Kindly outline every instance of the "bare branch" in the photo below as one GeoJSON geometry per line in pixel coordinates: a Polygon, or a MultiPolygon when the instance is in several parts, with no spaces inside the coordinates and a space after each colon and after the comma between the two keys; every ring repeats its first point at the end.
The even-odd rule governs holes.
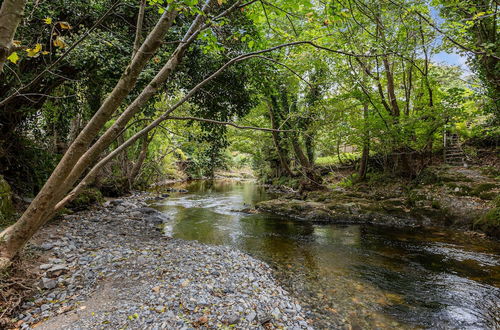
{"type": "Polygon", "coordinates": [[[132,58],[134,57],[139,48],[141,44],[142,38],[142,34],[143,24],[145,12],[146,0],[141,0],[140,6],[139,7],[139,11],[137,21],[135,38],[133,47],[132,58]]]}
{"type": "Polygon", "coordinates": [[[250,126],[241,126],[231,122],[224,121],[220,121],[209,119],[197,117],[187,116],[180,117],[176,116],[167,116],[166,119],[179,120],[188,120],[204,122],[221,125],[230,126],[240,129],[249,130],[255,130],[269,132],[290,132],[294,130],[282,130],[278,129],[266,128],[250,126]]]}

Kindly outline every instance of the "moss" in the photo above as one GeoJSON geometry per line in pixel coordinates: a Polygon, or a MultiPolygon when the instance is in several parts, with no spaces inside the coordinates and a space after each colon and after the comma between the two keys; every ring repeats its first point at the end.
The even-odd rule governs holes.
{"type": "Polygon", "coordinates": [[[496,188],[496,184],[492,183],[484,183],[474,187],[474,189],[470,192],[475,196],[479,196],[481,193],[490,191],[491,190],[495,188],[496,188]]]}
{"type": "Polygon", "coordinates": [[[441,183],[440,182],[439,175],[438,177],[437,173],[428,168],[424,170],[420,173],[416,179],[417,182],[424,185],[437,184],[441,183]]]}
{"type": "Polygon", "coordinates": [[[11,218],[14,213],[14,209],[12,201],[12,192],[10,186],[2,176],[0,176],[0,220],[7,220],[11,218]]]}
{"type": "Polygon", "coordinates": [[[494,207],[500,208],[500,195],[497,195],[493,202],[493,204],[496,206],[494,207]]]}
{"type": "Polygon", "coordinates": [[[432,208],[435,209],[441,209],[441,205],[439,201],[437,200],[432,200],[431,205],[432,208]]]}
{"type": "Polygon", "coordinates": [[[467,196],[471,195],[472,189],[472,188],[466,185],[449,182],[450,183],[446,183],[446,187],[448,187],[451,191],[452,194],[459,196],[467,196]]]}
{"type": "Polygon", "coordinates": [[[482,174],[493,178],[500,176],[500,171],[498,168],[491,166],[484,166],[486,167],[482,167],[480,170],[482,174]]]}
{"type": "Polygon", "coordinates": [[[91,205],[97,203],[102,203],[104,199],[101,191],[96,188],[87,188],[76,198],[68,205],[68,208],[74,210],[82,210],[87,209],[91,205]]]}
{"type": "Polygon", "coordinates": [[[494,200],[498,195],[498,193],[492,192],[484,192],[480,194],[479,193],[479,197],[484,200],[494,200]]]}
{"type": "Polygon", "coordinates": [[[406,203],[409,206],[416,206],[417,202],[419,201],[426,200],[427,198],[426,194],[421,193],[417,191],[410,191],[407,196],[406,203]]]}
{"type": "Polygon", "coordinates": [[[500,238],[500,207],[496,207],[491,209],[477,220],[474,224],[474,229],[479,229],[484,232],[490,235],[495,237],[500,238]]]}

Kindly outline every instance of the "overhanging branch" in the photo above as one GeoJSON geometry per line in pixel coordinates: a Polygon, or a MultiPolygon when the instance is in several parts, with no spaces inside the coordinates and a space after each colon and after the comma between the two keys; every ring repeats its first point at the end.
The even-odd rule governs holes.
{"type": "Polygon", "coordinates": [[[255,130],[269,132],[290,132],[294,130],[286,130],[267,128],[258,127],[250,126],[244,126],[238,125],[232,122],[222,121],[215,120],[197,117],[187,116],[181,116],[183,117],[175,116],[167,116],[166,120],[170,119],[175,120],[190,120],[195,121],[206,122],[219,125],[231,126],[239,129],[250,130],[255,130]]]}

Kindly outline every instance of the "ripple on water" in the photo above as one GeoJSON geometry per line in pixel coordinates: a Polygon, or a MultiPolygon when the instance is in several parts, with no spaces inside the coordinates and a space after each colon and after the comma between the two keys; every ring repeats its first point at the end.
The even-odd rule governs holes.
{"type": "Polygon", "coordinates": [[[234,212],[268,197],[255,183],[198,182],[186,186],[190,194],[175,194],[155,205],[171,218],[165,230],[175,237],[213,244],[229,245],[249,253],[271,264],[284,285],[302,301],[310,310],[318,328],[329,328],[348,324],[352,327],[371,328],[444,328],[457,329],[494,328],[500,326],[500,259],[498,255],[500,248],[498,243],[459,237],[453,232],[427,232],[395,230],[384,228],[361,226],[317,225],[269,215],[251,215],[234,212]]]}

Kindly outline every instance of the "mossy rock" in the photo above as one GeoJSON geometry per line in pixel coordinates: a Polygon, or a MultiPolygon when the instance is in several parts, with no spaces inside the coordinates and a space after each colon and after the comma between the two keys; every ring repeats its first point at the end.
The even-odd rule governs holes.
{"type": "Polygon", "coordinates": [[[380,207],[380,210],[386,212],[390,214],[403,214],[405,213],[405,209],[406,201],[405,201],[401,199],[386,199],[388,200],[384,200],[377,203],[380,207]]]}
{"type": "Polygon", "coordinates": [[[479,197],[484,200],[494,200],[498,195],[498,193],[496,192],[484,192],[480,194],[479,193],[479,197]]]}
{"type": "Polygon", "coordinates": [[[474,229],[478,229],[484,232],[493,237],[500,238],[500,207],[496,207],[491,209],[478,219],[474,224],[474,229]]]}
{"type": "Polygon", "coordinates": [[[479,196],[482,193],[487,192],[496,188],[498,186],[494,183],[483,183],[476,186],[472,189],[471,194],[475,196],[479,196]]]}
{"type": "Polygon", "coordinates": [[[112,176],[113,177],[106,178],[99,183],[98,187],[102,194],[107,197],[120,197],[124,195],[129,191],[128,184],[128,180],[126,177],[122,177],[112,176]]]}
{"type": "Polygon", "coordinates": [[[473,195],[472,191],[474,190],[470,186],[461,184],[451,183],[447,183],[446,185],[450,190],[451,188],[451,193],[458,196],[471,196],[473,195]]]}
{"type": "Polygon", "coordinates": [[[331,192],[317,191],[307,192],[307,199],[313,201],[319,202],[323,202],[331,199],[332,197],[332,196],[331,192]]]}
{"type": "Polygon", "coordinates": [[[480,170],[482,174],[492,178],[495,178],[500,176],[500,169],[497,168],[492,166],[485,166],[484,168],[483,166],[480,170]]]}
{"type": "Polygon", "coordinates": [[[10,185],[7,182],[0,174],[0,220],[4,220],[10,218],[14,213],[14,209],[12,201],[12,193],[10,185]]]}
{"type": "Polygon", "coordinates": [[[427,200],[427,193],[414,190],[415,191],[410,191],[407,196],[406,203],[409,206],[416,206],[420,200],[421,201],[427,200]]]}
{"type": "Polygon", "coordinates": [[[89,188],[84,190],[81,194],[70,203],[69,202],[68,208],[72,210],[78,211],[88,209],[92,205],[98,203],[103,203],[104,199],[101,191],[96,188],[89,188]]]}
{"type": "Polygon", "coordinates": [[[436,172],[429,168],[423,170],[416,179],[417,182],[424,185],[437,184],[441,183],[440,178],[436,172]]]}

